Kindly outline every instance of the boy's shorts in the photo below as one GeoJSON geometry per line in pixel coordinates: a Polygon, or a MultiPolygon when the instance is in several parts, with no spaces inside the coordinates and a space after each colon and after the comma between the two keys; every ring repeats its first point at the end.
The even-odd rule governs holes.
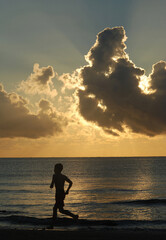
{"type": "Polygon", "coordinates": [[[56,201],[55,204],[56,208],[60,208],[64,207],[65,192],[63,191],[58,191],[57,193],[56,191],[55,200],[56,201]]]}

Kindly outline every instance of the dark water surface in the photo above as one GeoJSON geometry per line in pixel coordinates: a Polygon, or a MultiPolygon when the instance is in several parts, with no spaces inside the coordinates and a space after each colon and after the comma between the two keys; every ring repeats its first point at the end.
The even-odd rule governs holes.
{"type": "MultiPolygon", "coordinates": [[[[73,185],[70,192],[66,197],[65,202],[65,208],[70,210],[74,213],[78,213],[81,219],[94,220],[102,220],[113,221],[119,224],[128,226],[137,224],[148,227],[166,228],[166,157],[148,157],[150,158],[137,157],[125,158],[44,158],[0,159],[0,226],[13,226],[17,224],[21,224],[25,226],[27,223],[38,224],[45,219],[51,218],[54,201],[54,191],[49,188],[53,172],[54,164],[59,162],[63,163],[64,167],[63,174],[67,175],[73,182],[73,185]]],[[[59,214],[60,218],[63,215],[59,214]]]]}

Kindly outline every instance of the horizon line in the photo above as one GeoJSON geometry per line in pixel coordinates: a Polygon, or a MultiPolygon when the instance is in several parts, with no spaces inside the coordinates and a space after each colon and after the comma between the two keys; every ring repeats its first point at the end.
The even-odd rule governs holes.
{"type": "Polygon", "coordinates": [[[39,158],[44,158],[42,159],[47,158],[151,158],[164,157],[162,158],[166,157],[165,155],[160,155],[158,156],[89,156],[73,157],[67,157],[63,156],[57,157],[59,156],[53,157],[54,156],[46,157],[32,157],[34,156],[28,157],[0,157],[0,159],[5,159],[3,158],[7,159],[6,158],[14,159],[18,158],[21,159],[26,158],[24,159],[34,158],[38,159],[39,158]]]}

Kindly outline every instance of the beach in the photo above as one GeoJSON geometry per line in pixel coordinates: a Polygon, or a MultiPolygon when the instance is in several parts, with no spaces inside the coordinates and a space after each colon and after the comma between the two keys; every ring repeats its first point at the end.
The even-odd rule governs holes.
{"type": "Polygon", "coordinates": [[[38,239],[43,240],[49,239],[50,240],[54,239],[59,240],[84,240],[82,239],[91,240],[89,239],[103,240],[107,239],[118,240],[122,239],[125,240],[145,240],[143,239],[150,240],[165,240],[166,238],[166,230],[142,230],[138,229],[132,230],[92,230],[94,229],[83,230],[67,231],[69,230],[64,231],[54,230],[29,230],[7,229],[0,229],[0,235],[1,240],[13,239],[36,240],[38,239]]]}

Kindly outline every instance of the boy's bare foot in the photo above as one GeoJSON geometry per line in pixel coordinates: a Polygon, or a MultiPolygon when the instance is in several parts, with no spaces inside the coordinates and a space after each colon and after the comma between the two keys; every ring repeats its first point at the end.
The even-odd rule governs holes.
{"type": "Polygon", "coordinates": [[[75,220],[78,220],[79,216],[80,215],[76,215],[72,218],[75,220]]]}

